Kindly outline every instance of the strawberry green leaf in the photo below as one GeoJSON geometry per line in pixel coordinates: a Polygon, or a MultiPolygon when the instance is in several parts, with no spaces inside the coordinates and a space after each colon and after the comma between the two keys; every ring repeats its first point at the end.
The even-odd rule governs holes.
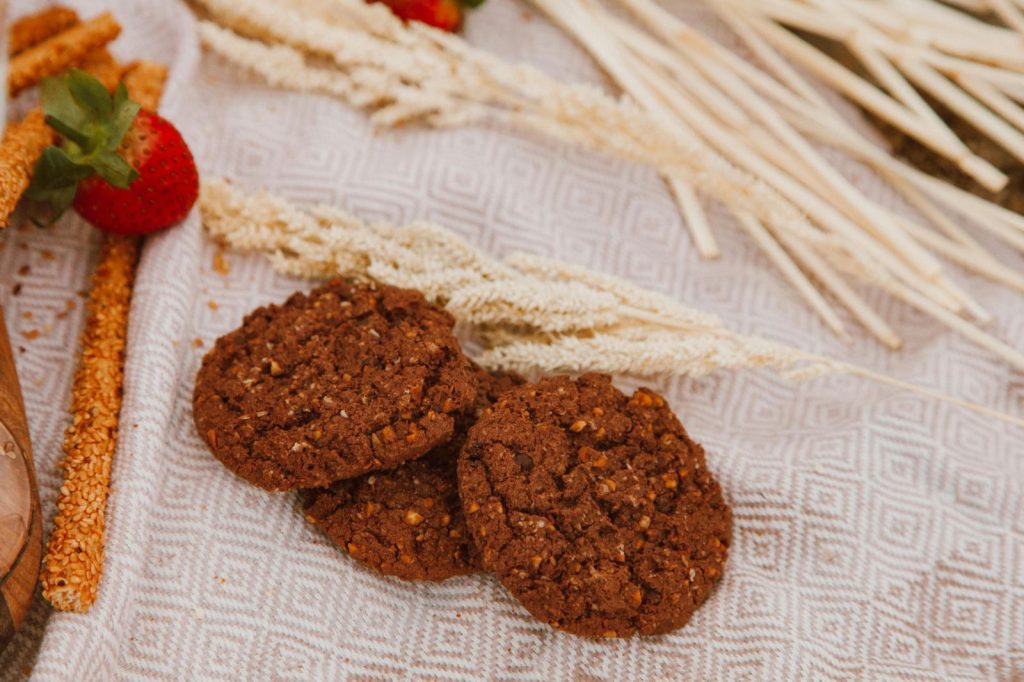
{"type": "Polygon", "coordinates": [[[131,164],[118,153],[121,144],[136,118],[140,108],[139,104],[130,100],[125,86],[121,83],[112,96],[100,82],[83,71],[72,69],[57,76],[45,79],[41,86],[41,102],[48,124],[62,136],[61,147],[48,147],[37,162],[28,192],[29,198],[50,204],[57,218],[73,202],[78,183],[89,177],[97,176],[117,188],[126,188],[139,176],[131,164]]]}
{"type": "Polygon", "coordinates": [[[52,210],[50,220],[42,222],[36,221],[42,227],[55,221],[64,213],[74,200],[78,182],[94,174],[93,169],[75,162],[61,149],[54,146],[47,147],[38,160],[34,169],[31,183],[26,192],[26,198],[49,205],[52,210]]]}
{"type": "Polygon", "coordinates": [[[84,149],[91,145],[92,141],[88,135],[80,131],[74,127],[51,115],[46,115],[45,120],[48,125],[61,135],[75,143],[80,148],[84,149]]]}
{"type": "Polygon", "coordinates": [[[471,8],[476,8],[482,5],[486,0],[461,0],[462,4],[471,8]]]}
{"type": "Polygon", "coordinates": [[[41,101],[42,109],[47,116],[63,122],[68,126],[77,128],[85,124],[85,114],[72,96],[66,84],[66,73],[43,79],[40,86],[41,101]]]}
{"type": "Polygon", "coordinates": [[[139,110],[139,105],[128,98],[127,92],[122,83],[112,98],[100,82],[85,72],[72,69],[58,76],[44,80],[42,88],[42,105],[49,124],[64,137],[77,145],[82,155],[89,155],[98,150],[112,151],[117,149],[139,110]]]}
{"type": "Polygon", "coordinates": [[[65,74],[66,86],[72,98],[91,120],[101,121],[110,117],[112,112],[113,106],[111,95],[99,81],[80,70],[72,69],[65,74]]]}
{"type": "Polygon", "coordinates": [[[124,159],[112,151],[108,151],[94,155],[90,161],[90,165],[103,180],[116,187],[126,189],[139,176],[136,170],[124,159]]]}
{"type": "Polygon", "coordinates": [[[46,191],[38,194],[34,200],[46,206],[49,210],[46,214],[45,219],[36,215],[30,215],[32,222],[38,227],[45,228],[56,222],[67,210],[73,203],[77,190],[75,186],[69,186],[46,191]]]}
{"type": "Polygon", "coordinates": [[[114,94],[113,109],[109,131],[110,136],[107,149],[111,151],[115,150],[133,123],[141,107],[140,104],[129,99],[127,90],[123,83],[119,84],[114,94]]]}
{"type": "Polygon", "coordinates": [[[82,180],[93,175],[95,171],[89,166],[76,162],[67,155],[64,150],[54,146],[50,146],[45,149],[38,160],[33,172],[32,181],[27,191],[29,198],[35,199],[34,193],[40,191],[47,191],[61,187],[74,186],[82,180]]]}

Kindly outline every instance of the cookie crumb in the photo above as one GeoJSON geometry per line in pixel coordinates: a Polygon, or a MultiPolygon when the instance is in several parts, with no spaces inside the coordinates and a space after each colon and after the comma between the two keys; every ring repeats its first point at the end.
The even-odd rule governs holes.
{"type": "Polygon", "coordinates": [[[223,251],[219,250],[214,254],[212,266],[213,270],[222,276],[226,276],[230,274],[230,264],[224,256],[223,251]]]}

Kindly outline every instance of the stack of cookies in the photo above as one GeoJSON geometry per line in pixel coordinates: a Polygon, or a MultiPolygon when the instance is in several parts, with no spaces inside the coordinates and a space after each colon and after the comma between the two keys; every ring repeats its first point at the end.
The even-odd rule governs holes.
{"type": "Polygon", "coordinates": [[[302,490],[306,517],[355,559],[385,575],[430,582],[479,571],[491,571],[533,615],[555,627],[584,636],[624,637],[666,632],[684,625],[721,577],[731,535],[731,515],[719,485],[707,469],[703,449],[693,442],[661,396],[642,388],[628,398],[605,375],[559,376],[528,383],[517,375],[485,373],[464,355],[452,331],[454,319],[414,291],[379,285],[334,281],[308,294],[296,294],[281,305],[256,309],[238,329],[220,338],[199,369],[193,401],[196,427],[214,455],[229,469],[252,484],[271,491],[302,490]]]}

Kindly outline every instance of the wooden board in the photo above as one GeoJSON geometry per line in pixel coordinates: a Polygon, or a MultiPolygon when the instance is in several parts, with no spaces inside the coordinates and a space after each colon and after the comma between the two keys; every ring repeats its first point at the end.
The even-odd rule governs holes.
{"type": "Polygon", "coordinates": [[[28,611],[38,580],[42,550],[40,509],[27,423],[22,397],[1,308],[0,309],[0,649],[4,648],[13,636],[28,611]]]}

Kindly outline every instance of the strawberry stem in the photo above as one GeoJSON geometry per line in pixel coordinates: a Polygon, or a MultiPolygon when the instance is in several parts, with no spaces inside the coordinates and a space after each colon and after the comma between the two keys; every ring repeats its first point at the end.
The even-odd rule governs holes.
{"type": "Polygon", "coordinates": [[[93,176],[98,176],[115,187],[127,188],[139,174],[117,150],[140,110],[140,105],[129,99],[124,85],[120,83],[112,96],[97,79],[82,71],[71,69],[55,77],[44,79],[41,85],[41,102],[47,124],[62,137],[61,145],[48,147],[37,161],[26,197],[47,204],[53,209],[53,223],[73,203],[79,182],[93,176]]]}

